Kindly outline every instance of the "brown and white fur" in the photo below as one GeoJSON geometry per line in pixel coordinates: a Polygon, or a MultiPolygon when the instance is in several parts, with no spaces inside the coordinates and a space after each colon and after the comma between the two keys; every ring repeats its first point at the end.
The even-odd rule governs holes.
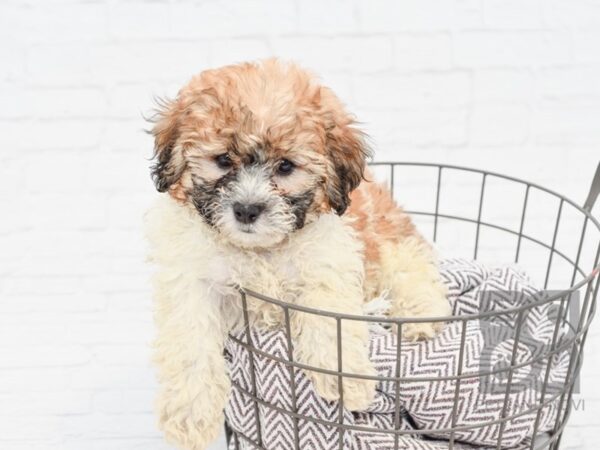
{"type": "MultiPolygon", "coordinates": [[[[161,386],[158,402],[160,424],[169,440],[184,449],[205,449],[221,429],[229,385],[222,351],[227,332],[241,324],[239,286],[306,307],[361,315],[364,301],[386,291],[392,303],[391,315],[405,317],[442,316],[450,313],[431,249],[384,188],[364,179],[365,160],[369,153],[363,135],[336,96],[298,66],[269,60],[206,71],[193,78],[179,93],[176,99],[161,106],[153,130],[156,158],[153,174],[157,189],[164,193],[147,215],[147,232],[151,245],[151,258],[159,268],[154,279],[157,329],[156,356],[161,386]]],[[[305,365],[337,370],[335,321],[307,313],[292,313],[291,320],[295,358],[305,365]]],[[[375,372],[367,354],[368,332],[365,322],[343,321],[343,371],[371,375],[375,372]]],[[[374,396],[375,382],[355,378],[344,380],[344,404],[352,410],[366,408],[374,396]]],[[[280,308],[248,299],[252,324],[261,327],[279,327],[283,320],[280,308]]],[[[338,398],[337,377],[310,372],[310,376],[319,394],[332,401],[338,398]]],[[[423,323],[404,327],[405,338],[433,337],[440,324],[423,323]]]]}

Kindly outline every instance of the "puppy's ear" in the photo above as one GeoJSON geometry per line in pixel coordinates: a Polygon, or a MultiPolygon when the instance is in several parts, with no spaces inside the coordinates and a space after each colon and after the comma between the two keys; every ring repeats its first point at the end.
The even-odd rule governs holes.
{"type": "Polygon", "coordinates": [[[182,113],[182,109],[179,102],[175,101],[159,101],[157,112],[150,120],[154,125],[150,132],[154,137],[154,163],[151,167],[151,175],[156,188],[160,192],[165,192],[175,183],[179,180],[185,166],[182,156],[177,154],[174,150],[179,133],[180,117],[182,113]]]}
{"type": "Polygon", "coordinates": [[[326,115],[326,146],[331,168],[326,185],[326,194],[330,206],[341,216],[346,210],[350,203],[349,195],[362,181],[367,158],[372,154],[366,142],[366,135],[354,126],[354,120],[335,99],[334,106],[326,115]]]}

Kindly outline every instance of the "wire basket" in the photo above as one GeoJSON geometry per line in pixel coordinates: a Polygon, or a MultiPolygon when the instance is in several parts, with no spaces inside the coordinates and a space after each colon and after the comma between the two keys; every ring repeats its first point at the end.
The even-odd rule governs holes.
{"type": "MultiPolygon", "coordinates": [[[[562,195],[533,183],[491,172],[455,166],[425,163],[377,162],[370,165],[375,178],[387,182],[393,194],[415,221],[421,232],[449,255],[461,255],[475,260],[518,263],[547,293],[541,301],[503,311],[499,314],[522,313],[528,309],[546,303],[559,305],[552,345],[535,359],[548,361],[539,396],[539,403],[530,410],[537,414],[533,432],[526,446],[531,449],[559,449],[562,435],[572,409],[572,397],[578,381],[588,329],[595,312],[599,286],[600,224],[590,213],[600,190],[600,163],[596,172],[587,200],[582,207],[562,195]],[[568,367],[563,383],[549,393],[548,374],[551,356],[557,353],[556,330],[564,327],[571,328],[570,340],[559,344],[569,355],[568,367]],[[538,427],[541,410],[552,401],[558,406],[554,424],[548,432],[540,433],[538,427]],[[576,295],[579,301],[575,304],[572,300],[576,295]]],[[[336,320],[338,329],[338,370],[334,373],[340,380],[353,375],[342,372],[341,323],[348,320],[364,320],[370,324],[376,321],[398,328],[415,321],[460,321],[463,330],[457,371],[449,378],[455,385],[453,412],[458,406],[460,385],[470,378],[490,375],[482,372],[463,375],[464,334],[469,321],[479,320],[481,315],[460,316],[426,319],[361,317],[322,311],[288,303],[250,291],[241,289],[240,296],[246,328],[245,339],[233,336],[249,354],[252,384],[248,390],[232,381],[232,387],[251,401],[258,417],[258,408],[269,408],[292,419],[295,425],[294,450],[302,449],[298,435],[297,422],[315,420],[299,413],[295,398],[289,410],[274,406],[258,398],[254,362],[256,356],[269,359],[270,355],[257,349],[250,338],[247,304],[248,298],[280,307],[283,314],[288,348],[292,348],[289,318],[291,312],[323,315],[336,320]]],[[[229,448],[249,448],[275,450],[261,439],[260,426],[255,435],[249,436],[226,423],[226,435],[229,448]]],[[[343,449],[343,434],[356,428],[344,422],[343,394],[339,396],[339,418],[326,423],[339,433],[339,448],[343,449]]],[[[294,371],[304,370],[324,371],[320,368],[304,366],[289,357],[286,361],[271,357],[290,369],[290,380],[295,380],[294,371]]],[[[513,360],[499,371],[507,375],[505,404],[509,397],[513,372],[524,365],[513,360]]],[[[494,421],[478,423],[474,427],[497,423],[501,427],[496,446],[501,449],[501,432],[513,417],[503,408],[501,418],[494,421]]],[[[371,431],[392,436],[394,450],[399,448],[398,437],[416,432],[396,428],[389,430],[375,429],[371,431]]],[[[397,386],[416,380],[400,377],[399,363],[402,345],[398,345],[395,376],[391,379],[397,386]]],[[[455,433],[466,430],[454,425],[448,429],[448,448],[455,449],[455,433]]],[[[424,428],[416,431],[422,435],[435,435],[439,430],[424,428]]],[[[400,407],[397,402],[394,423],[399,424],[400,407]]],[[[514,339],[516,349],[519,344],[518,329],[514,339]]],[[[373,376],[381,383],[391,378],[373,376]]],[[[295,396],[295,381],[290,388],[295,396]]]]}

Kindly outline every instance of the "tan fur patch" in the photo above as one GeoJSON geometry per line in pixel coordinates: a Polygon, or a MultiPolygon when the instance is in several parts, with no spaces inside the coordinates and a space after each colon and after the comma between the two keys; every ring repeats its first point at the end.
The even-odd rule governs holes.
{"type": "Polygon", "coordinates": [[[411,219],[393,199],[389,190],[381,184],[364,180],[356,190],[351,193],[351,202],[347,214],[353,219],[351,223],[364,245],[365,255],[366,285],[365,289],[368,295],[372,296],[379,293],[381,287],[379,280],[382,247],[400,242],[411,235],[421,239],[411,219]]]}
{"type": "Polygon", "coordinates": [[[408,236],[416,235],[416,229],[409,216],[393,200],[389,191],[385,186],[373,182],[365,181],[356,190],[351,193],[351,204],[348,210],[348,215],[357,219],[353,222],[353,226],[365,243],[367,259],[376,261],[379,257],[379,246],[388,242],[396,242],[408,236]]]}

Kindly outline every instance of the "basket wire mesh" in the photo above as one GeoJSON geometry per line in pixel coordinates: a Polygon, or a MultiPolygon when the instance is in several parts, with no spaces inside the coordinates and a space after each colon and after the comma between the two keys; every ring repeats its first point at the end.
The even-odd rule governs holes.
{"type": "MultiPolygon", "coordinates": [[[[251,448],[273,450],[262,440],[259,406],[290,417],[293,423],[294,450],[300,450],[299,421],[310,421],[333,427],[337,430],[340,450],[344,448],[344,434],[350,431],[365,431],[392,435],[395,450],[399,449],[399,437],[406,434],[425,436],[448,432],[448,449],[454,449],[457,441],[455,433],[477,427],[499,424],[497,448],[501,448],[502,435],[508,422],[524,414],[536,413],[533,432],[528,448],[558,450],[562,435],[572,410],[572,398],[583,360],[583,350],[591,321],[595,313],[599,286],[600,222],[590,213],[600,192],[600,163],[597,170],[588,196],[583,206],[553,191],[533,183],[487,171],[449,165],[403,162],[373,162],[370,167],[374,174],[384,174],[392,194],[396,197],[399,171],[426,170],[433,174],[434,183],[426,182],[435,188],[433,205],[429,210],[406,208],[419,225],[419,218],[429,218],[432,241],[437,243],[445,226],[451,223],[465,223],[474,225],[471,257],[475,260],[481,259],[484,240],[484,230],[494,230],[512,238],[513,262],[522,264],[526,253],[531,251],[538,266],[543,266],[541,277],[545,290],[555,278],[560,288],[539,300],[499,312],[488,312],[464,316],[417,318],[359,316],[319,310],[289,303],[242,288],[240,294],[245,329],[244,338],[229,336],[249,353],[251,384],[250,390],[232,381],[232,387],[252,401],[257,425],[255,436],[250,437],[226,424],[227,443],[237,450],[245,444],[251,448]],[[390,377],[345,373],[343,367],[342,322],[349,320],[358,320],[370,323],[383,323],[396,328],[399,337],[407,323],[461,321],[461,331],[458,367],[455,374],[445,377],[419,377],[419,381],[432,382],[447,379],[455,382],[452,421],[451,428],[400,430],[401,409],[399,392],[402,384],[415,381],[401,375],[402,340],[398,340],[394,376],[390,377]],[[292,351],[288,351],[287,358],[272,355],[256,347],[252,339],[248,309],[248,297],[254,301],[265,302],[282,309],[284,321],[284,328],[288,349],[293,348],[290,320],[291,313],[317,314],[334,320],[337,328],[337,371],[304,365],[294,360],[292,351]],[[484,372],[462,374],[466,332],[468,322],[497,314],[513,314],[517,316],[513,351],[510,365],[484,372]],[[385,430],[344,423],[344,396],[342,380],[347,377],[363,378],[395,383],[394,430],[385,430]],[[461,383],[466,379],[505,373],[507,377],[505,396],[500,419],[464,426],[456,422],[461,383]],[[298,413],[295,375],[297,370],[308,370],[337,376],[339,391],[339,413],[336,421],[328,421],[298,413]],[[516,361],[516,350],[520,342],[524,314],[532,308],[550,302],[559,303],[551,344],[547,351],[524,363],[516,361]],[[291,409],[285,409],[261,399],[257,394],[255,360],[258,356],[286,365],[290,375],[291,409]],[[538,403],[512,416],[506,412],[515,370],[547,359],[538,403]],[[521,192],[520,198],[510,198],[511,203],[520,205],[514,228],[484,218],[483,211],[488,200],[486,190],[492,180],[501,180],[521,192]],[[443,212],[441,202],[445,188],[444,179],[449,175],[461,177],[468,176],[477,180],[476,214],[470,218],[466,214],[443,212]],[[551,199],[558,204],[553,218],[544,221],[551,224],[552,234],[545,239],[528,233],[528,211],[535,205],[533,195],[543,194],[547,199],[540,203],[547,209],[551,199]],[[566,350],[570,354],[564,383],[551,395],[547,394],[551,357],[566,350]],[[550,433],[538,434],[542,409],[553,402],[559,402],[556,417],[550,433]],[[569,236],[577,238],[570,252],[558,247],[559,230],[564,229],[565,224],[579,227],[580,234],[568,232],[569,236]],[[568,311],[574,293],[579,293],[583,300],[578,307],[576,324],[569,322],[568,311]],[[558,330],[564,326],[570,327],[573,332],[570,339],[559,343],[558,330]],[[552,269],[558,259],[563,263],[558,277],[552,269]],[[571,222],[566,217],[567,208],[575,215],[571,222]]],[[[467,183],[464,188],[472,191],[474,186],[467,183]]]]}

